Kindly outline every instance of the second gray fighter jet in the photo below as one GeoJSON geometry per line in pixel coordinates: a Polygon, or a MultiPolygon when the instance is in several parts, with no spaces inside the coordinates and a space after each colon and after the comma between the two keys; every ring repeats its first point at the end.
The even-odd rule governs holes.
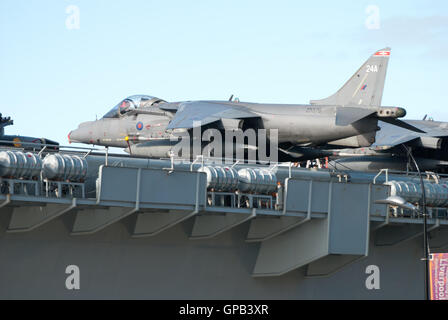
{"type": "Polygon", "coordinates": [[[419,128],[426,133],[420,133],[392,126],[387,123],[379,122],[381,129],[377,134],[376,141],[371,147],[365,148],[346,149],[327,151],[328,155],[334,160],[329,163],[329,168],[338,170],[373,171],[377,171],[381,169],[388,169],[401,171],[412,170],[416,170],[409,158],[408,152],[411,151],[417,162],[421,170],[430,170],[442,173],[448,173],[448,123],[423,119],[425,120],[404,120],[409,124],[419,128]]]}

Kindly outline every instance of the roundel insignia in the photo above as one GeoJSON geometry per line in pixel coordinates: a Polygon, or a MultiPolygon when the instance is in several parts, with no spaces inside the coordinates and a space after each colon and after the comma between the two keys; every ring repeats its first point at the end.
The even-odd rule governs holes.
{"type": "Polygon", "coordinates": [[[143,123],[142,122],[138,122],[136,125],[137,130],[142,130],[143,128],[143,123]]]}
{"type": "Polygon", "coordinates": [[[14,139],[13,137],[13,142],[17,142],[13,144],[15,148],[16,147],[21,147],[21,143],[20,145],[21,140],[17,137],[15,137],[14,139]]]}

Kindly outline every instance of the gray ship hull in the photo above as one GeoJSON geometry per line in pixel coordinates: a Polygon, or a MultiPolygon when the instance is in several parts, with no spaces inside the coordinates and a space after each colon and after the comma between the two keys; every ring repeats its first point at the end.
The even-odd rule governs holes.
{"type": "MultiPolygon", "coordinates": [[[[381,176],[355,172],[345,173],[287,167],[265,167],[265,171],[254,171],[249,167],[238,171],[211,166],[205,171],[198,170],[199,163],[176,164],[172,161],[152,161],[127,158],[86,156],[88,168],[85,178],[74,181],[38,177],[34,179],[0,177],[0,299],[320,299],[424,299],[424,269],[422,244],[423,218],[417,213],[395,208],[380,202],[393,192],[388,179],[401,181],[412,187],[415,176],[386,174],[381,176]]],[[[448,243],[448,192],[439,184],[427,179],[427,203],[440,204],[444,207],[428,207],[428,231],[434,252],[442,252],[448,243]]],[[[415,200],[416,192],[402,195],[415,200]]],[[[82,160],[66,156],[66,160],[82,160]]]]}
{"type": "Polygon", "coordinates": [[[154,237],[137,239],[130,238],[129,230],[133,216],[92,235],[74,236],[69,235],[70,214],[52,221],[33,231],[21,234],[6,234],[5,230],[8,220],[8,212],[3,212],[1,218],[0,245],[0,299],[210,299],[424,299],[424,274],[423,270],[421,236],[392,246],[377,246],[370,240],[369,255],[350,264],[326,277],[306,278],[306,266],[277,277],[253,277],[252,272],[259,247],[259,243],[246,243],[245,238],[249,224],[244,224],[212,239],[202,240],[189,240],[188,235],[192,227],[191,221],[186,221],[154,237]],[[68,290],[65,285],[68,276],[65,272],[67,265],[77,265],[80,271],[80,290],[68,290]],[[366,289],[367,276],[366,268],[371,264],[379,267],[380,289],[366,289]]]}

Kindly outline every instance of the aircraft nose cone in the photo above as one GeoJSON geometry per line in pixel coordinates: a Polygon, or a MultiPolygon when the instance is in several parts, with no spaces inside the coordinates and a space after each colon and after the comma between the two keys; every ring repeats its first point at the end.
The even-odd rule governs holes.
{"type": "Polygon", "coordinates": [[[88,144],[93,143],[92,136],[92,131],[90,127],[91,122],[84,122],[79,125],[77,129],[71,131],[68,135],[68,139],[69,143],[74,143],[72,142],[79,143],[86,143],[88,144]]]}

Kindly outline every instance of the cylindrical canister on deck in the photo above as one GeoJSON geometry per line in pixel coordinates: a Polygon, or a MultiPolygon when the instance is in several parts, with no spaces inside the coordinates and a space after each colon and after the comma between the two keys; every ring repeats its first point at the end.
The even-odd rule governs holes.
{"type": "Polygon", "coordinates": [[[45,157],[43,161],[43,177],[52,180],[63,180],[78,181],[84,179],[87,173],[88,164],[86,160],[76,155],[49,154],[45,157]]]}
{"type": "Polygon", "coordinates": [[[266,193],[264,194],[275,192],[277,188],[277,179],[275,174],[269,170],[264,169],[245,168],[238,170],[239,180],[239,190],[243,192],[266,193]]]}
{"type": "Polygon", "coordinates": [[[6,151],[0,151],[0,177],[25,178],[32,178],[38,176],[42,168],[42,162],[39,156],[35,154],[31,153],[26,153],[19,151],[6,151]]]}
{"type": "Polygon", "coordinates": [[[205,172],[207,176],[207,187],[210,188],[221,191],[233,191],[237,189],[239,180],[238,179],[238,173],[235,169],[228,167],[210,166],[206,166],[199,169],[198,172],[205,172]]]}
{"type": "MultiPolygon", "coordinates": [[[[411,203],[417,203],[421,200],[422,196],[421,184],[419,182],[403,181],[390,181],[384,184],[390,185],[391,189],[391,196],[399,196],[403,198],[407,201],[411,203]]],[[[444,183],[437,184],[437,183],[424,182],[426,203],[427,205],[437,207],[448,207],[448,184],[444,183]]]]}

